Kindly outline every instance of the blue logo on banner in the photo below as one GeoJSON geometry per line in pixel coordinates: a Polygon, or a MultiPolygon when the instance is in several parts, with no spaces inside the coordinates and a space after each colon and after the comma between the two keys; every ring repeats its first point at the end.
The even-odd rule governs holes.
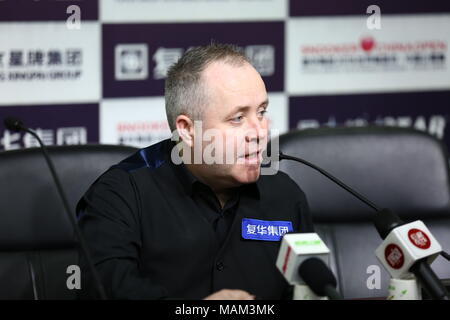
{"type": "Polygon", "coordinates": [[[288,221],[267,221],[254,219],[242,218],[242,237],[245,239],[255,240],[276,241],[280,241],[284,234],[288,233],[293,231],[292,222],[288,221]]]}

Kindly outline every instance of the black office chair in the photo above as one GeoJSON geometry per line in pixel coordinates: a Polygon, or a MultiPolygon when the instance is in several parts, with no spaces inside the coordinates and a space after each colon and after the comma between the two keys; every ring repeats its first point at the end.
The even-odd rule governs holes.
{"type": "MultiPolygon", "coordinates": [[[[66,274],[67,266],[78,264],[77,242],[46,163],[39,148],[1,152],[0,159],[0,299],[76,299],[76,290],[68,290],[66,282],[70,274],[66,274]]],[[[56,146],[48,148],[73,211],[77,202],[93,181],[108,168],[134,152],[135,148],[123,146],[85,145],[81,146],[56,146]]]]}
{"type": "MultiPolygon", "coordinates": [[[[416,130],[390,127],[361,127],[359,128],[324,128],[290,132],[279,137],[280,149],[285,154],[297,156],[316,164],[340,179],[382,208],[389,208],[396,212],[406,221],[422,219],[446,251],[450,251],[450,193],[449,160],[446,148],[440,141],[429,135],[416,130]]],[[[371,221],[374,211],[314,170],[292,161],[282,160],[279,168],[290,175],[305,191],[311,210],[316,229],[331,250],[331,266],[337,277],[340,290],[345,298],[358,298],[387,297],[389,275],[375,257],[374,251],[382,242],[371,221]],[[368,289],[367,282],[369,276],[367,268],[372,265],[378,265],[381,270],[381,289],[368,289]]],[[[432,265],[438,276],[444,279],[450,278],[450,262],[440,257],[432,265]]]]}

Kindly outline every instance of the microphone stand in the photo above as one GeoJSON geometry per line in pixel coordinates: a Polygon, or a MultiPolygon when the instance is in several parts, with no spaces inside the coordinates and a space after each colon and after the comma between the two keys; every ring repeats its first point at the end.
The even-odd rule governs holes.
{"type": "Polygon", "coordinates": [[[38,135],[32,130],[26,127],[17,119],[6,119],[5,122],[6,127],[14,131],[24,131],[30,134],[37,139],[51,173],[53,179],[56,185],[58,193],[62,201],[66,213],[78,239],[82,251],[86,259],[90,271],[101,300],[106,300],[107,298],[99,276],[95,268],[91,257],[89,253],[87,244],[83,237],[75,219],[75,215],[71,211],[70,206],[59,179],[46,147],[38,135]]]}

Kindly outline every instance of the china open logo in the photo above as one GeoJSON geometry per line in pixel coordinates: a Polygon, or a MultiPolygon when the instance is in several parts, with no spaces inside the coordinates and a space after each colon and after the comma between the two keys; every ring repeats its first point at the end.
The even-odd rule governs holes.
{"type": "Polygon", "coordinates": [[[422,231],[418,229],[410,229],[408,233],[408,237],[412,244],[421,249],[426,249],[430,248],[431,244],[431,242],[428,236],[422,231]]]}
{"type": "Polygon", "coordinates": [[[391,268],[396,269],[400,269],[404,264],[404,255],[400,247],[394,244],[389,244],[385,249],[385,259],[391,268]]]}

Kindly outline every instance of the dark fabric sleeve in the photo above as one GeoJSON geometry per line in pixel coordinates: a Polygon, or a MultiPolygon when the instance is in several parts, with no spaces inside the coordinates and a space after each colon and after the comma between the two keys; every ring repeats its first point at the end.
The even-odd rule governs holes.
{"type": "MultiPolygon", "coordinates": [[[[167,291],[151,279],[142,275],[139,270],[139,253],[141,246],[139,199],[131,175],[120,169],[112,169],[99,178],[83,197],[77,207],[77,212],[79,220],[79,225],[88,245],[93,260],[109,299],[162,299],[167,298],[167,291]]],[[[89,271],[84,256],[80,253],[80,262],[82,273],[82,286],[80,298],[84,299],[98,297],[89,271]]]]}

